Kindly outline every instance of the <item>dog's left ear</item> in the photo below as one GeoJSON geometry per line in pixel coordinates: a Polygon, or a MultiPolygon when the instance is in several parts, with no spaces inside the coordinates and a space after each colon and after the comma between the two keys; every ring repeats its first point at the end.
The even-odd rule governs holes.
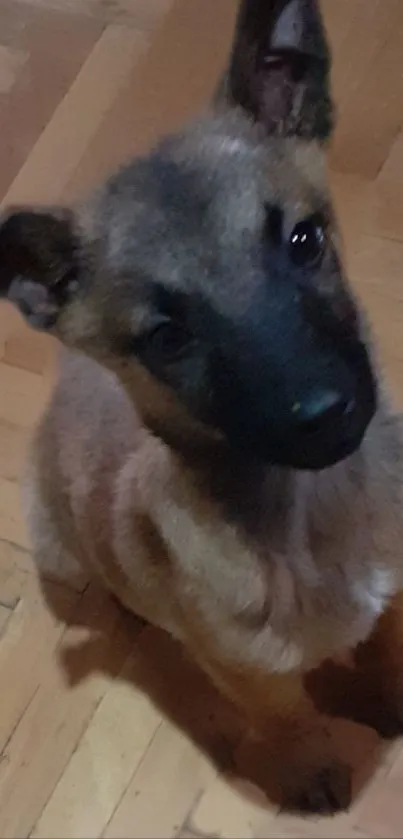
{"type": "Polygon", "coordinates": [[[19,210],[8,214],[0,220],[0,296],[15,303],[33,328],[54,331],[59,317],[66,305],[77,292],[80,266],[79,241],[74,229],[73,214],[67,210],[45,211],[19,210]]]}
{"type": "Polygon", "coordinates": [[[329,82],[331,60],[318,0],[241,0],[234,44],[226,86],[227,95],[233,103],[242,107],[270,134],[293,135],[325,141],[332,131],[332,107],[329,82]]]}

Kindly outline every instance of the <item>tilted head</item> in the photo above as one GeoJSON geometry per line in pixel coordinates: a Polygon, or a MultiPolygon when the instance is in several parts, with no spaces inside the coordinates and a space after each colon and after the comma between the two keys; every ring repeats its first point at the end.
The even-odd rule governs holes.
{"type": "Polygon", "coordinates": [[[329,90],[329,56],[316,0],[243,0],[230,65],[222,85],[221,96],[208,113],[177,136],[167,139],[148,156],[122,169],[88,203],[74,211],[18,211],[9,213],[0,223],[0,286],[3,294],[18,304],[33,326],[58,334],[63,342],[94,357],[119,374],[147,424],[169,442],[181,446],[185,436],[195,440],[222,439],[231,449],[272,464],[318,470],[343,459],[358,447],[375,410],[375,387],[356,306],[344,276],[338,252],[337,232],[326,183],[323,145],[331,130],[332,117],[329,90]]]}

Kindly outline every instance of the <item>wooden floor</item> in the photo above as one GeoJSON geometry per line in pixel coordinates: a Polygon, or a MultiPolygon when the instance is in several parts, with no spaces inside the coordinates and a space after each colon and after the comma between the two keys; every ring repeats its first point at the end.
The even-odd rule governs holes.
{"type": "MultiPolygon", "coordinates": [[[[330,726],[340,748],[357,768],[357,797],[351,812],[333,820],[305,820],[280,814],[251,787],[234,778],[230,771],[241,731],[239,720],[172,643],[156,631],[136,624],[95,587],[82,592],[49,583],[45,600],[36,580],[19,501],[19,483],[27,440],[50,388],[57,349],[48,339],[31,334],[12,310],[3,305],[0,315],[0,837],[186,837],[403,837],[403,744],[384,749],[372,731],[341,721],[330,726]]],[[[146,149],[158,135],[178,124],[207,100],[225,57],[236,6],[235,0],[0,0],[0,196],[4,203],[71,200],[127,156],[146,149]]],[[[338,133],[331,156],[332,178],[345,232],[347,256],[352,279],[368,307],[379,338],[385,368],[398,402],[403,406],[403,0],[323,0],[336,58],[334,81],[340,114],[338,133]]]]}

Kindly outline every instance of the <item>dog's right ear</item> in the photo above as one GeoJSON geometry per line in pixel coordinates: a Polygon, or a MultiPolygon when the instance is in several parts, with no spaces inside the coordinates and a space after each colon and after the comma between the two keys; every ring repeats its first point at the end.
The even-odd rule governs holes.
{"type": "Polygon", "coordinates": [[[7,299],[16,304],[29,323],[35,328],[45,330],[56,331],[57,321],[65,306],[77,292],[80,267],[80,250],[78,237],[74,230],[73,214],[67,210],[45,211],[19,210],[7,214],[0,222],[0,297],[7,299]]]}
{"type": "Polygon", "coordinates": [[[268,134],[295,135],[322,141],[329,137],[332,127],[332,107],[330,91],[330,55],[318,0],[240,0],[241,4],[236,28],[234,44],[224,92],[230,102],[243,108],[268,134]]]}

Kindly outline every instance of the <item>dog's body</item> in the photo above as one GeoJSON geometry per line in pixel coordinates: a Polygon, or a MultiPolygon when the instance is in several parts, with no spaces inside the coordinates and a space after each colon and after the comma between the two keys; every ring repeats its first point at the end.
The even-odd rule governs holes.
{"type": "Polygon", "coordinates": [[[99,574],[114,593],[129,609],[183,641],[202,665],[214,660],[248,667],[255,666],[276,673],[310,669],[329,656],[352,649],[368,635],[391,595],[402,585],[403,569],[398,550],[403,536],[401,470],[402,453],[396,423],[379,412],[359,453],[346,462],[319,473],[286,472],[275,468],[262,470],[218,456],[215,450],[191,464],[143,428],[134,406],[112,376],[95,363],[78,355],[65,355],[60,380],[38,437],[34,453],[38,468],[32,499],[35,539],[51,566],[67,551],[99,574]],[[43,526],[38,506],[43,506],[56,527],[43,526]]]}
{"type": "Polygon", "coordinates": [[[267,743],[286,799],[291,805],[328,812],[349,802],[349,771],[334,758],[323,721],[303,689],[303,676],[329,656],[358,648],[359,665],[378,676],[382,715],[372,721],[380,730],[388,717],[403,727],[399,593],[403,590],[401,501],[403,451],[398,420],[393,419],[383,395],[378,400],[364,323],[344,278],[337,252],[338,238],[327,190],[321,143],[330,130],[327,51],[315,0],[244,0],[230,71],[222,90],[225,100],[181,135],[166,142],[146,160],[129,165],[74,214],[19,213],[8,216],[0,228],[0,251],[3,291],[21,306],[33,325],[54,331],[72,350],[64,353],[60,380],[36,438],[30,479],[29,514],[35,550],[42,569],[74,573],[80,564],[100,577],[126,607],[181,640],[207,674],[241,707],[267,743]]]}

